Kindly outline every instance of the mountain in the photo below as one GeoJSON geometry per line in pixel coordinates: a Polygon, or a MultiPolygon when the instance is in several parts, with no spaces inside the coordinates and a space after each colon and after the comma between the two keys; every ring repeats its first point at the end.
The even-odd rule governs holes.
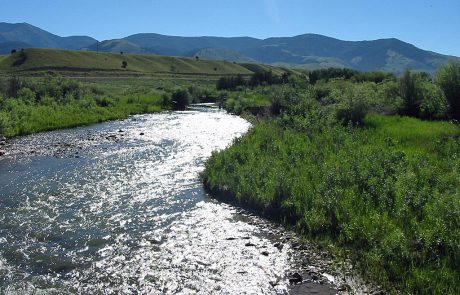
{"type": "MultiPolygon", "coordinates": [[[[394,38],[368,41],[346,41],[315,34],[307,34],[291,37],[284,37],[261,39],[246,37],[225,38],[221,37],[183,37],[144,33],[132,35],[119,40],[126,40],[136,49],[131,52],[179,56],[198,56],[204,59],[218,59],[242,62],[256,62],[289,67],[311,69],[325,67],[346,67],[364,71],[381,70],[401,74],[405,69],[409,69],[434,73],[440,65],[458,57],[444,55],[420,49],[410,44],[394,38]]],[[[132,51],[123,50],[128,53],[132,51]]]]}
{"type": "Polygon", "coordinates": [[[83,36],[79,36],[61,37],[50,33],[37,27],[24,23],[13,24],[1,22],[0,25],[0,43],[11,42],[22,42],[28,44],[32,47],[41,48],[54,48],[77,49],[85,48],[97,42],[94,38],[83,36]]]}
{"type": "Polygon", "coordinates": [[[286,67],[310,69],[325,67],[346,67],[364,71],[381,70],[400,74],[406,69],[425,71],[431,73],[435,72],[439,66],[445,63],[450,59],[458,58],[420,49],[410,44],[394,38],[368,41],[346,41],[315,34],[307,34],[291,37],[281,37],[262,39],[247,37],[191,37],[169,36],[152,33],[144,33],[136,34],[123,38],[98,42],[90,37],[59,37],[26,23],[16,24],[0,23],[0,49],[4,48],[0,53],[9,53],[12,44],[6,42],[23,42],[31,47],[97,50],[105,52],[119,53],[154,54],[159,55],[193,57],[197,56],[201,59],[220,60],[262,63],[286,67]]]}

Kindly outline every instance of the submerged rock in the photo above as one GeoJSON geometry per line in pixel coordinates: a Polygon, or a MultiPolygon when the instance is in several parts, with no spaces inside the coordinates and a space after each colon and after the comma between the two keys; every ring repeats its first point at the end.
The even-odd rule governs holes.
{"type": "Polygon", "coordinates": [[[6,154],[7,153],[3,150],[0,150],[0,156],[2,156],[6,154]]]}
{"type": "Polygon", "coordinates": [[[292,284],[302,283],[303,279],[301,275],[297,272],[293,274],[291,278],[289,278],[289,282],[292,284]]]}

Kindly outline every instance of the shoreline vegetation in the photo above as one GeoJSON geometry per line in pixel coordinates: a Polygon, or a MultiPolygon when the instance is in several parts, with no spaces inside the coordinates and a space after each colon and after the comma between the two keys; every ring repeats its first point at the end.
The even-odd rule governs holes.
{"type": "Polygon", "coordinates": [[[235,113],[251,117],[256,124],[246,135],[237,139],[227,149],[213,153],[201,175],[206,189],[213,197],[250,209],[296,229],[303,236],[326,244],[334,251],[348,254],[357,264],[365,277],[379,284],[390,293],[431,294],[459,294],[460,290],[460,130],[458,123],[458,105],[460,101],[460,64],[453,62],[441,68],[435,77],[420,73],[407,72],[399,78],[381,73],[359,73],[333,69],[313,71],[307,78],[289,77],[289,83],[251,88],[249,82],[241,88],[232,86],[225,107],[235,113]]]}
{"type": "MultiPolygon", "coordinates": [[[[256,211],[295,228],[302,236],[330,246],[334,251],[350,253],[366,277],[379,284],[391,293],[436,294],[460,294],[460,126],[460,64],[452,62],[440,68],[435,76],[407,71],[400,77],[381,72],[361,72],[345,69],[323,69],[306,72],[285,71],[279,68],[250,65],[257,70],[244,75],[232,71],[241,65],[230,64],[232,70],[217,79],[214,75],[181,76],[170,72],[168,77],[143,78],[123,77],[73,79],[60,76],[53,72],[26,72],[36,66],[34,55],[44,55],[46,50],[26,51],[1,59],[3,66],[19,61],[20,72],[3,72],[5,76],[0,79],[0,134],[9,137],[124,118],[132,114],[184,109],[190,103],[215,102],[231,113],[252,118],[254,126],[247,134],[235,140],[227,149],[213,153],[201,175],[205,188],[215,197],[256,211]]],[[[111,57],[107,53],[107,67],[120,67],[119,73],[126,73],[135,61],[135,55],[119,65],[111,64],[111,57]]],[[[202,61],[190,59],[186,64],[199,68],[202,61]]],[[[66,51],[59,51],[58,57],[65,61],[66,51]]],[[[125,60],[125,56],[116,56],[116,63],[125,60]]]]}

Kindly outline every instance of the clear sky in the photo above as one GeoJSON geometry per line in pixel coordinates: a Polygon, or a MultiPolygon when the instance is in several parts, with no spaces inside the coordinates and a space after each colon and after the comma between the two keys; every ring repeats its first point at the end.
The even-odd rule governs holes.
{"type": "Polygon", "coordinates": [[[43,0],[2,0],[0,11],[0,22],[26,22],[61,36],[78,35],[88,35],[100,40],[119,38],[141,32],[151,32],[169,35],[186,36],[248,36],[260,38],[275,36],[292,36],[307,33],[317,33],[344,40],[367,40],[394,37],[413,44],[420,48],[446,54],[460,56],[460,0],[274,0],[43,0]]]}

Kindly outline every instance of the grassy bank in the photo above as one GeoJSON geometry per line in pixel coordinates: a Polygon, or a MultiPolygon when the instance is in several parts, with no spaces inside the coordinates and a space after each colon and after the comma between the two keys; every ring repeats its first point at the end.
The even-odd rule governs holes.
{"type": "MultiPolygon", "coordinates": [[[[281,222],[292,225],[305,236],[330,243],[340,250],[348,249],[364,274],[389,290],[415,294],[460,294],[460,129],[458,124],[447,121],[426,121],[396,114],[410,111],[418,116],[434,118],[441,111],[446,114],[444,102],[439,103],[438,87],[430,80],[423,80],[420,92],[407,93],[406,78],[391,78],[376,82],[335,79],[299,87],[295,83],[270,89],[266,96],[267,110],[272,115],[261,120],[244,136],[222,151],[214,153],[207,163],[202,178],[207,189],[215,196],[261,212],[281,222]],[[437,104],[429,111],[422,106],[437,104]]],[[[262,100],[253,98],[268,88],[237,91],[226,101],[230,110],[235,110],[235,100],[240,106],[263,105],[262,100]]]]}
{"type": "Polygon", "coordinates": [[[352,248],[373,279],[401,289],[428,294],[459,294],[460,242],[460,129],[449,123],[427,122],[405,117],[385,117],[371,114],[366,119],[366,128],[356,130],[338,126],[325,126],[320,122],[312,122],[309,115],[302,118],[310,125],[307,130],[286,127],[285,122],[277,120],[260,124],[226,150],[213,154],[206,167],[203,176],[206,186],[213,190],[229,193],[242,204],[275,213],[281,221],[295,224],[298,230],[309,236],[331,239],[339,245],[352,248]]]}

